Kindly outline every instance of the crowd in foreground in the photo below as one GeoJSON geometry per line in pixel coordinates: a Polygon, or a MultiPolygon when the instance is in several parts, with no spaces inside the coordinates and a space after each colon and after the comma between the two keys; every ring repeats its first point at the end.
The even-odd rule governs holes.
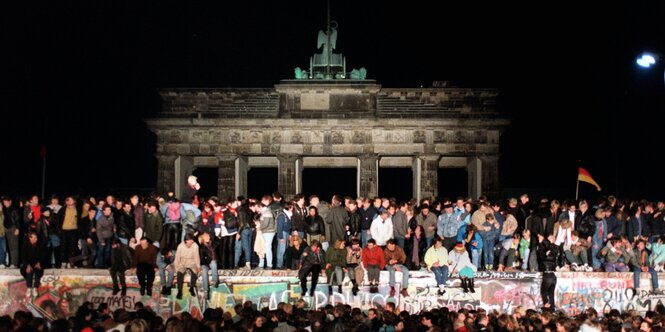
{"type": "Polygon", "coordinates": [[[279,303],[276,310],[261,309],[257,311],[251,301],[236,305],[233,313],[219,309],[207,309],[200,320],[194,318],[187,312],[164,319],[138,302],[134,310],[118,309],[112,312],[106,304],[100,304],[96,309],[88,302],[84,303],[72,318],[51,321],[34,317],[29,312],[17,311],[13,316],[0,316],[0,331],[99,332],[141,332],[159,331],[172,332],[191,331],[286,332],[329,332],[450,332],[494,331],[573,332],[626,332],[631,331],[656,332],[665,330],[665,306],[658,304],[655,311],[649,311],[642,315],[634,311],[619,312],[615,309],[600,315],[593,307],[574,317],[545,309],[539,311],[517,307],[512,314],[502,313],[481,309],[452,311],[445,307],[415,314],[397,310],[392,302],[383,307],[378,306],[365,312],[347,305],[329,305],[318,310],[306,310],[304,300],[299,300],[295,305],[279,303]]]}

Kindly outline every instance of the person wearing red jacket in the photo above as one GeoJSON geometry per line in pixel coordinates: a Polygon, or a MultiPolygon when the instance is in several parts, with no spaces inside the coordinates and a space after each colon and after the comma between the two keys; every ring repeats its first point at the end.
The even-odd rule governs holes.
{"type": "Polygon", "coordinates": [[[368,240],[366,248],[363,249],[362,256],[363,265],[367,271],[368,279],[370,286],[370,293],[378,293],[378,287],[379,281],[380,271],[384,269],[385,265],[384,252],[380,247],[376,246],[376,241],[373,239],[368,240]]]}

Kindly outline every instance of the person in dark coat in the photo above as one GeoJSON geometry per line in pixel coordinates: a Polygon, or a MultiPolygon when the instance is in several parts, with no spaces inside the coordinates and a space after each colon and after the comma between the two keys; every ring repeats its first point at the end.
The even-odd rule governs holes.
{"type": "Polygon", "coordinates": [[[130,202],[123,202],[123,208],[118,214],[115,225],[116,231],[116,236],[121,239],[122,244],[127,245],[130,238],[134,238],[135,223],[134,216],[132,213],[132,206],[130,202]]]}
{"type": "Polygon", "coordinates": [[[118,238],[113,238],[111,241],[112,252],[111,253],[111,266],[109,270],[113,283],[113,295],[117,295],[120,290],[118,282],[122,288],[122,296],[126,296],[127,287],[125,279],[125,271],[132,267],[132,259],[129,247],[121,243],[118,238]]]}
{"type": "Polygon", "coordinates": [[[135,249],[132,262],[132,269],[136,269],[136,274],[140,287],[140,293],[143,297],[147,292],[147,296],[152,296],[152,288],[155,277],[155,269],[157,269],[157,259],[158,249],[152,244],[152,240],[145,237],[140,240],[139,244],[135,249]]]}
{"type": "Polygon", "coordinates": [[[408,238],[405,252],[407,256],[406,266],[407,266],[409,270],[420,270],[424,262],[424,255],[427,248],[426,243],[426,239],[424,229],[422,226],[418,225],[415,230],[414,234],[408,238]]]}
{"type": "Polygon", "coordinates": [[[346,229],[345,228],[349,220],[349,216],[346,210],[341,204],[345,201],[338,195],[334,195],[332,201],[332,207],[324,220],[329,230],[331,238],[327,239],[329,244],[333,245],[338,239],[344,240],[345,236],[346,229]]]}
{"type": "Polygon", "coordinates": [[[85,216],[78,221],[77,236],[81,249],[81,254],[76,256],[70,256],[68,264],[75,267],[78,262],[82,262],[82,267],[93,267],[96,258],[98,238],[96,234],[95,223],[95,216],[97,212],[96,207],[92,206],[87,212],[85,216]]]}
{"type": "Polygon", "coordinates": [[[350,201],[348,205],[348,209],[349,219],[345,239],[347,245],[351,245],[351,238],[360,238],[361,234],[360,235],[361,229],[361,225],[363,218],[358,208],[356,201],[350,201]]]}
{"type": "Polygon", "coordinates": [[[286,249],[285,256],[285,265],[286,269],[295,270],[299,269],[301,257],[307,246],[299,236],[291,236],[291,245],[286,249]]]}
{"type": "Polygon", "coordinates": [[[536,253],[538,258],[539,265],[539,270],[543,273],[543,277],[541,285],[541,294],[543,303],[543,307],[555,310],[554,293],[556,287],[557,279],[555,272],[559,259],[559,247],[554,244],[554,237],[545,238],[542,234],[538,234],[537,237],[536,253]]]}
{"type": "Polygon", "coordinates": [[[308,215],[305,220],[306,225],[307,241],[309,244],[314,240],[321,241],[325,240],[325,228],[323,219],[318,213],[318,209],[314,206],[310,206],[308,215]]]}
{"type": "Polygon", "coordinates": [[[306,248],[301,257],[301,267],[299,271],[299,278],[301,282],[301,294],[307,294],[307,276],[311,274],[311,281],[310,296],[313,297],[318,283],[318,278],[322,270],[322,268],[326,266],[325,256],[325,252],[318,241],[312,240],[309,247],[306,248]]]}
{"type": "MultiPolygon", "coordinates": [[[[21,237],[22,226],[21,215],[18,209],[13,205],[13,201],[10,197],[6,196],[2,198],[4,218],[4,225],[6,232],[6,239],[9,256],[9,268],[15,268],[19,266],[19,240],[21,237]]],[[[2,265],[5,262],[1,262],[2,265]]]]}
{"type": "Polygon", "coordinates": [[[582,199],[579,203],[579,212],[576,216],[574,224],[575,230],[577,230],[579,234],[580,238],[586,239],[590,242],[589,236],[590,237],[596,232],[595,226],[595,222],[594,213],[589,209],[588,202],[582,199]]]}
{"type": "Polygon", "coordinates": [[[22,261],[20,271],[26,282],[27,290],[26,297],[35,296],[37,295],[37,290],[39,286],[41,278],[43,275],[43,268],[41,264],[42,255],[43,251],[42,246],[38,241],[38,235],[32,231],[28,233],[28,241],[25,242],[22,249],[22,261]]]}

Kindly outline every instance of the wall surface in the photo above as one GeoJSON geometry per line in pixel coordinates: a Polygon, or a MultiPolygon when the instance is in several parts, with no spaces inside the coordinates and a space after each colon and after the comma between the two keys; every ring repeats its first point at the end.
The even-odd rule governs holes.
{"type": "MultiPolygon", "coordinates": [[[[136,276],[127,276],[129,289],[126,296],[112,295],[112,283],[106,270],[78,270],[47,270],[34,301],[26,296],[26,283],[16,270],[0,270],[0,298],[8,300],[0,302],[0,314],[12,314],[18,310],[28,310],[40,314],[51,314],[56,317],[64,317],[73,314],[83,302],[90,301],[96,305],[100,303],[109,303],[112,310],[119,308],[133,309],[135,302],[141,302],[165,318],[186,311],[199,318],[206,307],[220,307],[232,312],[235,304],[250,300],[259,308],[268,307],[274,310],[279,302],[295,303],[301,296],[300,284],[295,271],[234,270],[220,271],[220,286],[214,289],[210,301],[203,301],[203,296],[192,296],[185,285],[183,300],[177,300],[175,288],[171,296],[162,296],[159,291],[161,287],[157,276],[152,297],[140,295],[136,276]]],[[[454,310],[462,308],[481,308],[512,312],[516,306],[539,309],[542,305],[540,294],[541,273],[515,272],[479,272],[476,281],[476,293],[463,293],[459,285],[459,279],[453,277],[451,285],[443,296],[438,296],[433,275],[427,272],[410,272],[409,297],[389,297],[388,272],[382,272],[379,293],[371,295],[366,288],[361,290],[356,297],[352,295],[350,282],[344,285],[342,293],[338,293],[335,286],[333,294],[329,294],[327,285],[320,285],[326,280],[322,275],[314,297],[306,299],[308,306],[320,307],[329,304],[344,303],[367,310],[377,304],[382,306],[387,302],[394,302],[402,309],[413,313],[444,306],[454,310]]],[[[664,300],[665,296],[651,294],[649,274],[641,276],[641,290],[634,290],[632,273],[589,273],[561,272],[559,276],[555,295],[558,306],[572,316],[592,306],[603,313],[613,308],[621,310],[634,309],[643,312],[654,309],[656,305],[664,300]]],[[[665,282],[665,274],[661,274],[660,283],[665,282]]],[[[398,272],[397,281],[401,280],[398,272]]]]}

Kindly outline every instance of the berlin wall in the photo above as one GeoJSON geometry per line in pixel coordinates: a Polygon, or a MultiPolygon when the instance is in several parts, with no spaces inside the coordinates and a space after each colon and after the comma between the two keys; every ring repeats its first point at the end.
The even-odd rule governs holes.
{"type": "MultiPolygon", "coordinates": [[[[37,296],[33,299],[26,297],[26,283],[16,270],[0,270],[0,297],[9,301],[0,301],[0,314],[12,314],[18,310],[28,310],[43,316],[66,317],[73,314],[83,302],[89,301],[96,305],[107,302],[112,310],[120,308],[133,309],[135,302],[141,302],[163,317],[189,312],[196,317],[201,317],[204,310],[209,307],[219,307],[232,312],[235,304],[250,300],[260,309],[266,307],[274,310],[280,302],[294,303],[302,297],[297,271],[275,270],[230,270],[220,271],[220,286],[213,289],[210,300],[205,300],[202,293],[197,296],[189,294],[187,284],[183,290],[183,299],[177,300],[175,287],[170,297],[161,295],[161,286],[157,277],[152,296],[140,296],[136,276],[127,276],[128,291],[126,296],[112,295],[111,280],[106,270],[47,270],[41,281],[37,296]]],[[[308,307],[319,308],[328,304],[343,303],[366,310],[392,301],[401,309],[414,313],[446,306],[452,310],[481,308],[511,313],[517,306],[536,309],[542,306],[540,294],[541,274],[528,272],[478,272],[475,293],[464,293],[459,286],[459,279],[453,278],[444,296],[437,296],[437,288],[432,274],[425,271],[410,271],[409,297],[389,297],[388,273],[383,271],[378,294],[368,293],[368,287],[362,288],[356,297],[351,294],[351,283],[345,283],[340,294],[335,286],[330,294],[323,275],[319,279],[319,284],[313,298],[305,298],[308,307]]],[[[572,316],[592,307],[604,313],[613,308],[624,310],[632,309],[642,312],[654,309],[657,304],[662,302],[665,296],[650,294],[650,275],[644,273],[641,280],[643,288],[637,291],[633,286],[633,273],[559,272],[556,293],[556,306],[572,316]]],[[[660,275],[661,285],[665,280],[665,274],[660,275]]],[[[396,289],[399,295],[400,286],[398,282],[396,289]]]]}

